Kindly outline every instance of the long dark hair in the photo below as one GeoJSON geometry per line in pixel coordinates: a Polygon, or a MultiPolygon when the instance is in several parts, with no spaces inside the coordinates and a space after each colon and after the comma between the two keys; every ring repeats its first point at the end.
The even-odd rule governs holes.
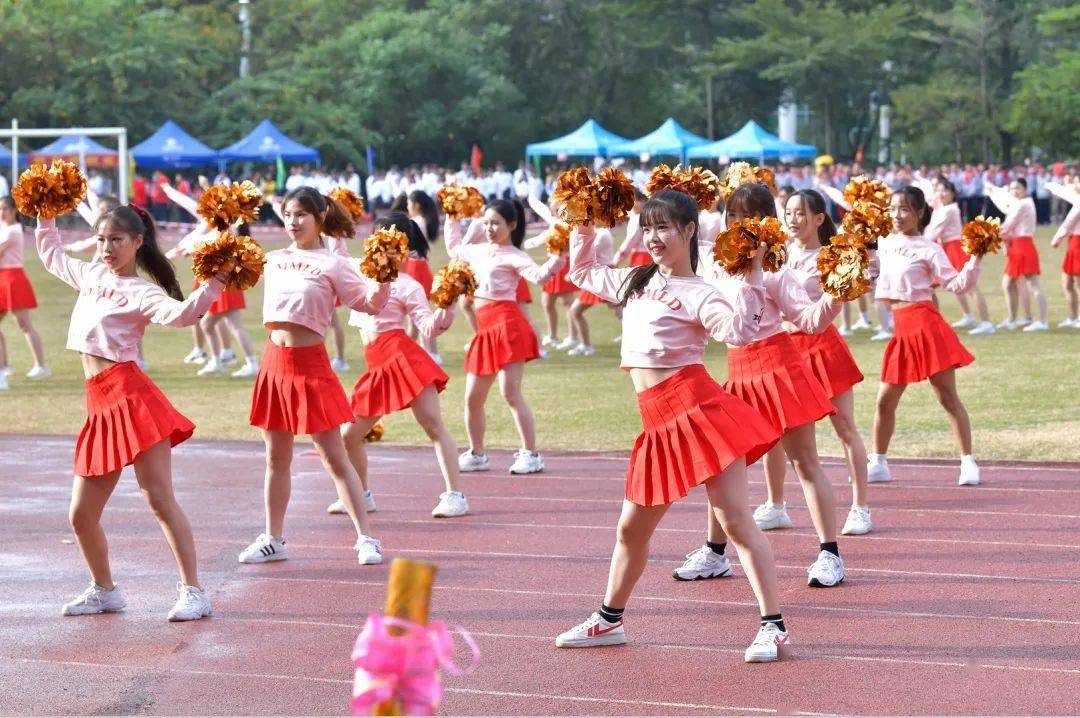
{"type": "Polygon", "coordinates": [[[824,197],[817,190],[807,189],[795,191],[788,197],[788,203],[794,198],[799,198],[805,208],[814,214],[820,214],[824,216],[824,222],[817,228],[818,240],[822,246],[828,246],[832,238],[837,232],[835,224],[827,211],[824,197]]]}
{"type": "Polygon", "coordinates": [[[738,211],[745,217],[777,217],[775,203],[772,193],[764,183],[747,183],[741,185],[731,193],[726,202],[725,208],[729,215],[734,211],[738,211]]]}
{"type": "Polygon", "coordinates": [[[954,201],[958,198],[958,194],[957,189],[951,181],[943,175],[938,174],[935,178],[935,181],[950,193],[954,201]]]}
{"type": "MultiPolygon", "coordinates": [[[[698,264],[697,222],[699,214],[696,202],[686,193],[680,191],[667,189],[655,192],[645,203],[641,211],[640,220],[642,228],[665,222],[682,229],[692,223],[696,226],[694,233],[690,240],[690,257],[692,269],[696,272],[698,264]]],[[[659,270],[658,264],[651,263],[633,268],[620,288],[618,293],[620,305],[625,306],[629,300],[641,292],[659,270]]]]}
{"type": "Polygon", "coordinates": [[[375,220],[374,225],[375,229],[395,228],[407,235],[410,250],[423,258],[427,258],[429,246],[416,222],[405,213],[400,211],[393,211],[375,220]]]}
{"type": "Polygon", "coordinates": [[[520,200],[498,199],[489,204],[488,208],[497,212],[506,222],[515,224],[510,236],[513,246],[520,248],[523,242],[526,229],[526,224],[524,208],[520,200]]]}
{"type": "Polygon", "coordinates": [[[317,190],[308,186],[302,186],[288,192],[282,200],[282,212],[288,202],[294,200],[298,202],[304,210],[319,218],[320,233],[330,236],[340,238],[347,237],[354,237],[356,233],[355,225],[347,209],[337,201],[322,194],[317,190]]]}
{"type": "Polygon", "coordinates": [[[156,235],[156,227],[152,218],[146,211],[131,205],[121,205],[105,212],[100,216],[95,224],[95,231],[99,231],[108,226],[112,226],[121,232],[133,236],[142,236],[142,243],[135,256],[137,266],[145,272],[171,297],[179,301],[183,301],[183,295],[172,264],[161,251],[158,245],[156,235]]]}
{"type": "Polygon", "coordinates": [[[439,218],[438,209],[433,199],[427,193],[422,190],[414,190],[409,193],[408,199],[419,206],[424,220],[424,226],[428,242],[433,243],[437,240],[440,225],[439,218]]]}
{"type": "Polygon", "coordinates": [[[913,185],[909,185],[902,188],[898,191],[903,197],[905,201],[917,214],[917,224],[919,232],[923,232],[930,221],[931,215],[931,211],[924,194],[922,190],[913,185]]]}

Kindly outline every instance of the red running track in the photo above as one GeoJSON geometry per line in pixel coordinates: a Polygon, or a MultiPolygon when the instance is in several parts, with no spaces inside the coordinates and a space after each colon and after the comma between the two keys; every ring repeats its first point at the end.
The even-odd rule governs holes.
{"type": "MultiPolygon", "coordinates": [[[[629,646],[570,651],[553,648],[553,637],[594,611],[602,595],[622,489],[625,456],[583,453],[548,455],[548,474],[511,478],[507,453],[493,455],[495,471],[463,478],[474,514],[461,519],[433,520],[428,514],[441,487],[433,455],[427,449],[375,446],[371,477],[380,510],[372,518],[387,555],[419,558],[439,563],[432,615],[473,632],[484,654],[476,674],[448,680],[444,714],[1075,714],[1080,690],[1080,465],[986,464],[981,488],[956,487],[956,467],[937,462],[893,462],[894,484],[872,486],[875,533],[841,540],[849,579],[836,589],[809,589],[804,572],[816,553],[816,541],[794,477],[788,498],[796,528],[770,534],[779,565],[784,612],[795,643],[796,657],[777,664],[745,665],[741,654],[756,630],[757,615],[744,577],[683,584],[670,579],[670,570],[703,539],[704,499],[700,490],[671,510],[654,539],[652,561],[626,614],[629,646]]],[[[0,436],[0,686],[0,714],[341,714],[347,711],[351,680],[349,653],[365,614],[382,606],[387,567],[356,567],[348,519],[324,514],[334,489],[315,458],[298,451],[287,531],[291,560],[262,566],[239,566],[236,553],[261,530],[262,446],[252,443],[187,442],[174,453],[176,491],[195,528],[203,582],[214,598],[214,617],[194,624],[169,624],[163,619],[174,598],[175,572],[165,544],[130,475],[124,477],[105,515],[116,576],[131,602],[125,613],[62,619],[58,608],[86,585],[85,569],[66,523],[72,442],[68,438],[0,436]]],[[[843,467],[828,462],[841,507],[850,499],[843,467]]],[[[762,499],[761,470],[751,471],[754,501],[762,499]]]]}

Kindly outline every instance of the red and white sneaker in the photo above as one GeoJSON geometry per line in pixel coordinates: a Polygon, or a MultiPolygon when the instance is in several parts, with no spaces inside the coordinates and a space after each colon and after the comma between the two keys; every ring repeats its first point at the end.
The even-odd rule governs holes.
{"type": "Polygon", "coordinates": [[[773,662],[778,660],[790,650],[789,632],[781,631],[775,623],[765,623],[760,629],[752,644],[745,650],[744,659],[746,663],[763,662],[773,662]]]}
{"type": "Polygon", "coordinates": [[[570,648],[616,645],[626,644],[626,638],[622,619],[615,623],[610,623],[603,619],[599,613],[594,612],[588,620],[557,636],[555,643],[557,647],[570,648]]]}

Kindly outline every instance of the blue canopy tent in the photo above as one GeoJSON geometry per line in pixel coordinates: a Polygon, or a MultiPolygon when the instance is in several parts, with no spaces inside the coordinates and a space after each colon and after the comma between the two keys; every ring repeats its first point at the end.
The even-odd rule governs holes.
{"type": "Polygon", "coordinates": [[[759,159],[786,157],[790,156],[807,158],[816,156],[817,152],[816,147],[797,143],[787,142],[768,132],[754,121],[750,120],[741,128],[730,136],[712,143],[697,146],[690,149],[687,154],[692,158],[712,158],[719,157],[759,159]]]}
{"type": "Polygon", "coordinates": [[[142,167],[154,169],[200,167],[217,165],[218,157],[217,152],[192,137],[170,118],[148,138],[130,150],[136,164],[142,167]]]}
{"type": "Polygon", "coordinates": [[[29,152],[29,162],[41,161],[46,163],[56,158],[85,165],[85,167],[112,168],[118,166],[118,152],[104,146],[85,135],[70,135],[61,137],[40,149],[29,152]]]}
{"type": "Polygon", "coordinates": [[[565,155],[572,156],[608,156],[610,148],[617,144],[627,142],[628,140],[605,129],[593,119],[589,119],[578,128],[565,136],[544,142],[527,144],[525,157],[565,155]]]}
{"type": "MultiPolygon", "coordinates": [[[[12,154],[9,148],[1,144],[0,145],[0,173],[11,164],[12,154]]],[[[27,163],[27,159],[25,154],[19,153],[18,164],[24,167],[27,163]]]]}
{"type": "Polygon", "coordinates": [[[320,157],[318,150],[303,145],[284,134],[269,119],[265,119],[246,136],[237,142],[219,151],[218,156],[221,161],[250,161],[273,162],[278,160],[293,162],[319,161],[320,157]]]}
{"type": "Polygon", "coordinates": [[[690,148],[710,143],[709,140],[693,133],[683,127],[673,118],[669,118],[652,132],[640,138],[616,145],[609,149],[609,154],[617,156],[636,156],[644,154],[679,157],[680,161],[685,163],[687,158],[687,152],[690,148]]]}

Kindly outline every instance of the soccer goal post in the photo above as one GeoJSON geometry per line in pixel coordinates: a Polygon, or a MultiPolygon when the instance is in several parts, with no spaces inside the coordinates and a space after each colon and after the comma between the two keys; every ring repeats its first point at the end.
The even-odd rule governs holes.
{"type": "MultiPolygon", "coordinates": [[[[19,128],[17,120],[12,119],[11,129],[0,129],[0,138],[9,138],[11,142],[11,184],[13,188],[18,179],[19,155],[19,138],[46,138],[72,136],[101,137],[117,137],[118,162],[117,193],[121,203],[128,203],[128,186],[129,158],[127,136],[127,129],[122,127],[44,128],[19,128]]],[[[86,169],[85,151],[76,150],[69,154],[79,157],[80,168],[86,169]]]]}

